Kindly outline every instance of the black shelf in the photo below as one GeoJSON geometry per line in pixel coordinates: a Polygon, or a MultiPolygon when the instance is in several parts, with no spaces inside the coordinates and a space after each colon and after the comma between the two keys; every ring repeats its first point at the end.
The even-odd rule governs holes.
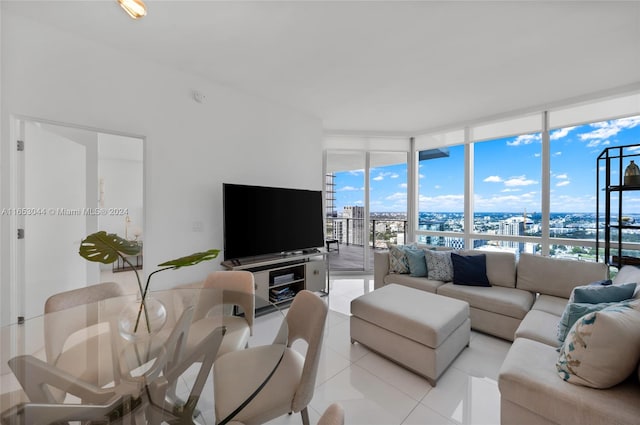
{"type": "MultiPolygon", "coordinates": [[[[640,224],[619,222],[623,218],[624,192],[640,191],[640,184],[624,184],[624,174],[631,160],[639,156],[637,149],[640,144],[635,144],[605,148],[597,158],[596,170],[605,169],[603,180],[598,170],[596,174],[596,253],[602,246],[604,250],[604,260],[608,265],[620,268],[624,265],[630,265],[640,266],[640,258],[623,254],[622,239],[626,231],[640,230],[640,224]],[[604,215],[601,218],[601,192],[605,194],[604,215]],[[612,199],[612,193],[616,195],[612,199]],[[600,236],[602,230],[604,235],[600,236]]],[[[599,255],[596,255],[596,261],[599,261],[599,255]]]]}

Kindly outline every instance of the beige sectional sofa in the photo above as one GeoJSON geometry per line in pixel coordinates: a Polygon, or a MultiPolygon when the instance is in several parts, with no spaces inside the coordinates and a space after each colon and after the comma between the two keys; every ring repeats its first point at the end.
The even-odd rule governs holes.
{"type": "MultiPolygon", "coordinates": [[[[400,284],[467,301],[470,305],[471,328],[514,341],[500,370],[498,385],[501,393],[501,425],[636,425],[640,424],[640,364],[638,371],[622,383],[607,389],[595,389],[566,382],[559,377],[556,365],[559,356],[558,348],[561,344],[557,337],[557,326],[574,287],[605,279],[609,273],[606,264],[548,258],[522,253],[517,262],[512,253],[473,251],[457,251],[463,254],[486,254],[487,275],[492,287],[461,286],[420,277],[389,273],[389,255],[387,250],[374,253],[374,284],[376,288],[393,283],[400,284]]],[[[640,268],[625,266],[616,276],[614,283],[640,282],[640,268]]],[[[640,298],[640,289],[635,292],[635,298],[640,298]]],[[[620,349],[626,349],[622,340],[620,349]]]]}
{"type": "MultiPolygon", "coordinates": [[[[534,305],[536,310],[553,313],[561,306],[561,314],[573,287],[604,279],[607,275],[607,267],[603,263],[581,262],[570,260],[562,260],[523,253],[517,262],[514,253],[494,251],[465,250],[456,252],[463,255],[485,254],[487,274],[491,287],[462,286],[447,282],[431,280],[425,277],[414,277],[407,274],[395,274],[389,272],[389,251],[374,251],[374,287],[378,288],[391,283],[395,283],[462,300],[470,304],[471,328],[512,341],[519,327],[534,305]]],[[[527,321],[529,327],[535,327],[535,320],[527,321]]],[[[555,333],[555,327],[551,334],[555,333]]]]}

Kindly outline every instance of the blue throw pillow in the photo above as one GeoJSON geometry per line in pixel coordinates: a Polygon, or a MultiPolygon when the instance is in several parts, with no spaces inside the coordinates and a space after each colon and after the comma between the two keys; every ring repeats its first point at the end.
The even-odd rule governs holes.
{"type": "Polygon", "coordinates": [[[620,302],[632,298],[636,287],[636,283],[624,283],[626,284],[610,285],[606,286],[598,285],[594,285],[580,286],[573,289],[573,302],[578,303],[589,303],[593,304],[615,302],[620,302]]]}
{"type": "Polygon", "coordinates": [[[568,333],[577,320],[589,313],[595,312],[611,306],[619,304],[618,302],[595,303],[574,303],[576,302],[567,304],[558,324],[557,335],[559,341],[564,342],[568,333]]]}
{"type": "Polygon", "coordinates": [[[453,265],[453,283],[458,285],[490,287],[491,285],[486,274],[486,254],[467,256],[460,255],[455,253],[451,253],[451,258],[453,265]]]}
{"type": "Polygon", "coordinates": [[[427,268],[424,251],[421,249],[405,249],[405,255],[408,262],[409,268],[409,272],[410,276],[423,277],[427,276],[427,268]]]}

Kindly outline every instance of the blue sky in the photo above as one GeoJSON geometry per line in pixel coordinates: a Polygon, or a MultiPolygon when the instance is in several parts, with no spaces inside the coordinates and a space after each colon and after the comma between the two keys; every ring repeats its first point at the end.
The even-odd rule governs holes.
{"type": "MultiPolygon", "coordinates": [[[[559,129],[551,131],[551,212],[595,212],[596,158],[606,147],[623,145],[640,144],[640,116],[559,129]]],[[[541,137],[539,133],[475,143],[474,202],[476,212],[514,212],[521,213],[526,209],[528,213],[540,212],[541,206],[541,137]]],[[[448,212],[463,212],[464,188],[463,180],[464,160],[464,148],[460,146],[449,147],[449,157],[422,161],[419,167],[419,211],[448,212]]],[[[371,169],[371,212],[406,212],[406,164],[401,164],[371,169]]],[[[363,205],[364,195],[364,174],[362,169],[336,173],[336,204],[338,213],[346,205],[363,205]]],[[[625,195],[625,213],[640,213],[640,193],[625,195]]],[[[623,171],[630,161],[624,160],[623,171]]]]}

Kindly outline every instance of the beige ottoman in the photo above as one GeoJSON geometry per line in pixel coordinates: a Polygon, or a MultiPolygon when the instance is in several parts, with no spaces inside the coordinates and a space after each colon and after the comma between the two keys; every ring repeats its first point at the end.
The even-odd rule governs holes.
{"type": "Polygon", "coordinates": [[[434,387],[437,380],[456,357],[470,342],[470,331],[469,306],[466,302],[395,284],[390,284],[354,299],[351,303],[350,333],[352,343],[358,342],[399,364],[425,377],[434,387]]]}

